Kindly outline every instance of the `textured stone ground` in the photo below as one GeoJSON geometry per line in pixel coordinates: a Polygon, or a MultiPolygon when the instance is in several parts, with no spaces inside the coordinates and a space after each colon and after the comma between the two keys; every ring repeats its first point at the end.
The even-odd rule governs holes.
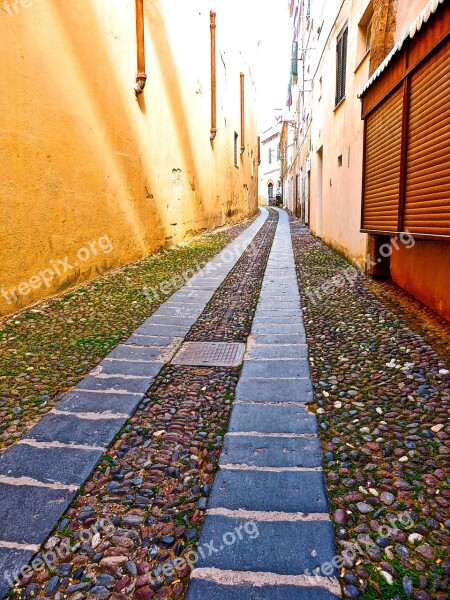
{"type": "Polygon", "coordinates": [[[69,388],[74,386],[105,356],[120,342],[124,340],[171,294],[183,284],[182,280],[167,293],[159,292],[159,298],[145,295],[146,286],[156,288],[162,283],[209,260],[240,234],[251,222],[247,222],[222,231],[211,234],[152,256],[120,269],[85,286],[23,312],[0,323],[0,451],[11,445],[45,415],[69,388]]]}
{"type": "MultiPolygon", "coordinates": [[[[450,432],[449,423],[450,393],[448,367],[432,345],[433,337],[428,334],[427,341],[406,323],[402,315],[400,300],[384,302],[372,294],[367,279],[358,273],[351,283],[329,288],[319,299],[310,293],[343,272],[350,265],[297,225],[293,225],[293,239],[303,300],[317,415],[320,421],[328,489],[340,553],[350,544],[359,544],[354,560],[350,554],[342,572],[345,597],[368,600],[416,598],[422,600],[447,598],[450,584],[450,464],[450,432]]],[[[405,318],[414,323],[411,305],[405,318]]],[[[446,346],[441,342],[437,347],[440,352],[446,346]]],[[[426,329],[423,317],[419,323],[426,329]]]]}
{"type": "MultiPolygon", "coordinates": [[[[239,372],[236,368],[206,368],[171,366],[165,368],[155,380],[143,401],[60,522],[41,555],[69,546],[75,549],[56,560],[52,566],[23,579],[21,586],[10,595],[15,598],[73,598],[79,600],[83,597],[145,600],[155,597],[159,599],[182,597],[189,579],[190,567],[186,562],[182,569],[174,570],[171,563],[179,557],[189,557],[189,552],[198,543],[198,535],[226,430],[239,372]],[[99,523],[107,523],[110,528],[101,527],[96,535],[87,535],[85,531],[99,523]]],[[[208,304],[196,327],[196,334],[204,341],[235,339],[243,335],[242,323],[251,323],[278,217],[276,213],[272,212],[260,232],[208,304]],[[210,321],[225,313],[229,315],[218,336],[210,321]],[[248,284],[241,286],[235,283],[245,279],[248,284]],[[234,310],[239,311],[239,319],[234,318],[234,310]]]]}

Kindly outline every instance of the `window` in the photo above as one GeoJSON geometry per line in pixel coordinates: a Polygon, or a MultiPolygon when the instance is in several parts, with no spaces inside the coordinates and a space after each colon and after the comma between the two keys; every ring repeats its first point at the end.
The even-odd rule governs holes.
{"type": "Polygon", "coordinates": [[[371,18],[366,27],[365,37],[366,39],[366,52],[370,52],[369,51],[371,47],[372,35],[372,26],[373,22],[372,18],[371,18]]]}
{"type": "Polygon", "coordinates": [[[343,158],[342,154],[338,156],[338,166],[341,167],[342,167],[343,163],[343,158]]]}
{"type": "Polygon", "coordinates": [[[239,161],[238,142],[238,135],[235,131],[234,136],[234,163],[235,167],[238,167],[239,165],[239,161]]]}
{"type": "Polygon", "coordinates": [[[279,144],[277,147],[277,160],[280,161],[281,159],[281,148],[279,144]]]}
{"type": "Polygon", "coordinates": [[[272,162],[272,152],[273,152],[272,148],[269,148],[268,153],[268,164],[271,164],[272,162]]]}
{"type": "Polygon", "coordinates": [[[336,105],[340,103],[345,97],[346,83],[347,48],[348,34],[348,27],[347,24],[340,34],[337,40],[336,54],[336,105]]]}
{"type": "Polygon", "coordinates": [[[371,0],[368,4],[359,22],[357,35],[356,68],[358,68],[370,51],[372,42],[373,20],[373,1],[371,0]]]}

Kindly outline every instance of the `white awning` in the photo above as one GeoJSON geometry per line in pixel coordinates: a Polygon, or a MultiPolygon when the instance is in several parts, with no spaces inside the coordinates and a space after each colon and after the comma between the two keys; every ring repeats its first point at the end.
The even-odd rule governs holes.
{"type": "Polygon", "coordinates": [[[359,99],[377,79],[390,63],[393,58],[401,49],[408,38],[413,38],[418,31],[420,31],[424,24],[426,24],[430,18],[430,16],[436,12],[440,4],[442,4],[447,0],[431,0],[419,15],[413,22],[395,45],[391,51],[366,83],[358,95],[359,99]]]}

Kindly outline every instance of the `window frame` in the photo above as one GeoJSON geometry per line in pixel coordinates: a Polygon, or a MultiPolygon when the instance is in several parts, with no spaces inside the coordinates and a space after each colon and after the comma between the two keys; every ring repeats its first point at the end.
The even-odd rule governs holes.
{"type": "Polygon", "coordinates": [[[348,36],[349,30],[347,21],[342,28],[336,40],[336,84],[335,107],[336,107],[346,98],[346,81],[348,57],[348,36]]]}

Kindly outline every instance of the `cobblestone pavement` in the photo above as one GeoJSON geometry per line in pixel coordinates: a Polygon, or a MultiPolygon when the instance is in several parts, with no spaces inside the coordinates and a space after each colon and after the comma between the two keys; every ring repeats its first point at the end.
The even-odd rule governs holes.
{"type": "MultiPolygon", "coordinates": [[[[237,368],[204,368],[169,365],[157,377],[136,412],[127,423],[50,537],[39,557],[45,558],[48,552],[54,552],[57,557],[50,568],[26,576],[12,597],[97,597],[126,598],[135,597],[139,599],[181,597],[188,581],[190,570],[189,562],[177,571],[170,567],[172,561],[183,554],[189,560],[189,549],[196,544],[227,424],[239,372],[237,368]],[[86,532],[90,528],[99,529],[93,537],[86,532]]],[[[248,285],[234,287],[231,296],[226,282],[219,288],[203,313],[208,316],[196,329],[202,339],[207,339],[212,304],[221,312],[231,303],[245,321],[251,321],[278,217],[272,213],[248,249],[253,261],[250,269],[246,252],[228,277],[232,283],[247,277],[248,285]]],[[[226,340],[236,331],[243,331],[232,315],[221,333],[226,340]]],[[[189,291],[182,301],[190,303],[191,297],[189,291]]],[[[169,303],[177,304],[174,295],[169,303]]],[[[145,333],[138,328],[137,335],[145,333]]]]}
{"type": "MultiPolygon", "coordinates": [[[[447,598],[450,585],[450,480],[449,459],[450,447],[449,424],[450,393],[448,367],[433,347],[431,335],[427,341],[406,323],[401,313],[393,309],[400,303],[386,302],[370,293],[371,285],[363,275],[349,269],[348,264],[293,221],[292,233],[304,310],[316,404],[314,408],[320,423],[328,491],[332,506],[339,552],[349,549],[342,572],[344,597],[368,600],[416,598],[422,600],[447,598]],[[328,283],[328,289],[320,290],[323,283],[328,283]]],[[[412,310],[408,309],[407,320],[413,323],[412,310]]],[[[440,351],[445,345],[441,343],[437,347],[440,351]]]]}
{"type": "MultiPolygon", "coordinates": [[[[36,519],[28,529],[38,539],[46,523],[60,521],[34,559],[31,568],[11,593],[11,598],[137,600],[176,598],[188,597],[221,600],[326,600],[339,597],[338,576],[344,598],[381,599],[446,599],[449,587],[450,496],[449,445],[449,375],[439,345],[434,349],[425,319],[421,321],[422,335],[404,321],[395,304],[373,295],[369,281],[292,220],[292,255],[286,213],[273,211],[244,234],[249,245],[234,254],[233,266],[205,272],[170,298],[138,329],[126,315],[126,340],[71,394],[34,430],[36,436],[13,446],[0,460],[0,493],[8,486],[9,514],[2,499],[0,530],[12,531],[13,543],[0,536],[0,562],[13,553],[27,561],[37,552],[39,541],[21,539],[30,514],[36,519]],[[184,366],[170,363],[181,341],[248,342],[242,373],[239,367],[184,366]],[[322,455],[337,542],[335,547],[321,465],[322,455]],[[37,453],[49,451],[60,460],[36,463],[37,453]],[[294,257],[302,296],[302,311],[294,274],[294,257]],[[30,452],[9,466],[8,455],[30,452]],[[23,521],[11,522],[10,514],[23,513],[23,521]],[[83,427],[72,427],[75,415],[83,427]],[[278,234],[269,257],[276,226],[278,234]]],[[[86,358],[85,370],[107,352],[96,352],[86,358]]],[[[169,263],[164,263],[158,283],[170,274],[169,263]]],[[[181,248],[183,268],[193,261],[181,248]]],[[[35,339],[35,333],[27,333],[25,346],[35,339]]]]}
{"type": "Polygon", "coordinates": [[[0,452],[15,442],[45,415],[61,398],[64,393],[76,384],[120,342],[125,340],[153,311],[184,283],[184,273],[198,269],[233,240],[249,226],[251,221],[195,239],[119,269],[79,288],[0,322],[0,452]],[[158,286],[166,281],[170,283],[168,291],[164,291],[158,286]],[[147,286],[155,289],[156,293],[144,294],[147,286]]]}

